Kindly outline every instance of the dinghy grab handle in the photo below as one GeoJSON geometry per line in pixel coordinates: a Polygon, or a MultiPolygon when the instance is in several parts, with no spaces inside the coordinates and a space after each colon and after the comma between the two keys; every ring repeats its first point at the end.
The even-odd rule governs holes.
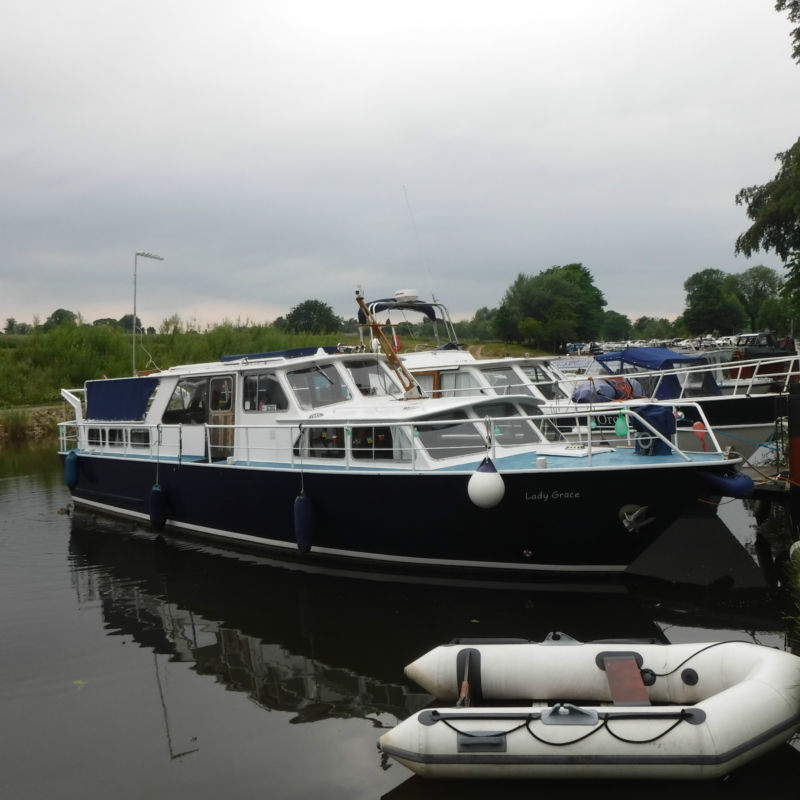
{"type": "Polygon", "coordinates": [[[637,666],[641,669],[643,662],[643,658],[640,653],[633,651],[605,651],[598,653],[595,659],[596,664],[601,670],[605,671],[606,667],[605,663],[606,659],[635,659],[637,666]]]}
{"type": "Polygon", "coordinates": [[[571,703],[559,703],[541,712],[540,721],[546,725],[586,725],[593,726],[598,723],[598,712],[593,709],[584,709],[571,703]]]}
{"type": "MultiPolygon", "coordinates": [[[[425,709],[417,714],[417,719],[421,725],[431,726],[441,722],[451,727],[450,722],[469,720],[489,720],[495,722],[500,720],[529,722],[539,720],[546,714],[553,716],[555,706],[542,710],[513,710],[505,711],[494,709],[425,709]]],[[[596,713],[597,721],[634,720],[674,720],[678,722],[686,722],[692,725],[699,725],[705,722],[707,715],[703,708],[695,707],[678,706],[674,708],[661,708],[637,712],[622,711],[611,708],[603,710],[572,707],[586,715],[596,713]]],[[[549,724],[557,724],[552,718],[549,724]]],[[[565,703],[558,706],[572,706],[565,703]]]]}

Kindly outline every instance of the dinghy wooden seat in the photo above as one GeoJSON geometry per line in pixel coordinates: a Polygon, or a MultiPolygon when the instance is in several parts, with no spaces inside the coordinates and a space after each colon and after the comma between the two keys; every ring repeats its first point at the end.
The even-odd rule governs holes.
{"type": "Polygon", "coordinates": [[[379,738],[381,751],[422,776],[453,778],[639,778],[698,779],[719,778],[789,739],[800,727],[800,656],[747,642],[728,641],[671,645],[655,643],[580,643],[561,633],[539,643],[458,643],[437,647],[406,667],[406,674],[436,697],[436,705],[416,713],[379,738]],[[466,681],[472,704],[458,703],[466,681]]]}
{"type": "Polygon", "coordinates": [[[606,655],[603,659],[613,703],[617,705],[650,705],[650,699],[635,657],[624,654],[616,655],[606,655]]]}

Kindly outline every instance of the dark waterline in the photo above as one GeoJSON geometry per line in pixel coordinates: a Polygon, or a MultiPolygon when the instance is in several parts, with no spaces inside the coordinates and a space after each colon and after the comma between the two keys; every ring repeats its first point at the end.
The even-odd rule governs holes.
{"type": "MultiPolygon", "coordinates": [[[[677,642],[738,638],[786,648],[787,624],[771,593],[740,608],[710,600],[700,608],[681,597],[663,597],[616,583],[601,587],[466,585],[437,585],[384,575],[356,577],[286,568],[278,563],[178,541],[163,542],[132,526],[66,514],[69,499],[52,449],[3,451],[0,461],[0,600],[3,611],[0,624],[0,707],[4,713],[0,746],[0,798],[296,798],[529,797],[532,791],[571,797],[636,791],[655,797],[678,791],[690,797],[751,797],[768,785],[770,797],[797,797],[800,751],[788,745],[720,783],[505,783],[424,782],[396,764],[382,765],[374,744],[381,732],[431,699],[403,677],[403,666],[431,647],[457,636],[517,635],[536,640],[557,629],[580,639],[648,637],[677,642]]],[[[749,551],[754,549],[755,522],[739,503],[722,509],[721,516],[749,551]]]]}

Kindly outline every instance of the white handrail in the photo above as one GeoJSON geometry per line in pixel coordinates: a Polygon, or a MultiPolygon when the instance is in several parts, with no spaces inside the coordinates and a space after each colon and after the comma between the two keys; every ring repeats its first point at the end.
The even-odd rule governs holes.
{"type": "MultiPolygon", "coordinates": [[[[397,463],[397,452],[404,453],[400,461],[416,472],[419,467],[418,456],[423,454],[437,461],[450,455],[479,456],[488,447],[493,457],[570,441],[562,435],[555,442],[547,434],[549,429],[542,424],[548,420],[553,429],[558,429],[557,420],[563,424],[564,410],[527,416],[483,417],[483,424],[489,425],[489,440],[480,432],[481,418],[413,420],[309,420],[253,425],[204,425],[202,439],[195,438],[193,459],[199,457],[208,463],[215,462],[215,450],[223,446],[237,461],[249,464],[265,460],[258,455],[274,452],[276,462],[296,465],[296,449],[303,459],[313,457],[301,454],[312,443],[299,440],[302,433],[309,437],[316,430],[341,429],[342,442],[333,448],[342,458],[347,468],[377,463],[376,454],[390,453],[390,448],[378,448],[374,440],[368,449],[353,447],[352,428],[372,429],[373,437],[379,427],[391,430],[391,456],[385,459],[397,463]],[[455,445],[448,443],[448,433],[444,429],[434,442],[421,440],[417,434],[431,427],[446,428],[448,424],[459,428],[451,434],[462,441],[455,445]],[[511,435],[504,443],[502,426],[530,423],[533,427],[516,430],[528,430],[531,436],[518,444],[511,435]],[[211,431],[230,430],[232,444],[212,444],[211,431]],[[268,431],[280,431],[283,436],[266,438],[257,436],[268,431]],[[372,457],[356,455],[371,452],[372,457]],[[202,452],[196,448],[202,440],[202,452]]],[[[123,422],[77,420],[59,424],[60,446],[65,451],[70,428],[78,445],[105,455],[127,454],[135,457],[164,459],[170,457],[183,464],[187,456],[186,433],[200,426],[167,425],[137,421],[123,422]],[[134,445],[131,434],[133,430],[150,432],[145,443],[134,445]],[[170,431],[177,431],[177,436],[167,436],[168,445],[164,446],[164,436],[170,431]],[[90,444],[89,433],[96,428],[97,432],[90,444]]],[[[669,407],[669,403],[654,404],[632,403],[614,409],[627,419],[628,429],[623,446],[635,445],[635,437],[631,437],[631,425],[664,443],[685,461],[692,461],[677,444],[677,436],[665,436],[641,414],[641,405],[657,405],[669,407]]],[[[583,410],[578,418],[586,421],[587,438],[586,453],[590,465],[593,451],[607,450],[608,435],[601,444],[592,438],[592,420],[601,416],[608,417],[608,408],[583,410]]],[[[681,407],[692,406],[702,427],[702,436],[708,436],[711,452],[723,453],[719,443],[700,406],[695,403],[683,402],[681,407]]]]}

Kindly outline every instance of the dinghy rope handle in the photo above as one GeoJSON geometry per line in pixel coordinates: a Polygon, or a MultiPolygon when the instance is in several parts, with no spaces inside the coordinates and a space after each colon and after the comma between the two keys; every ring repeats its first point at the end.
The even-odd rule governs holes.
{"type": "MultiPolygon", "coordinates": [[[[650,744],[664,737],[684,721],[692,721],[695,716],[692,712],[682,708],[680,711],[664,713],[648,713],[638,714],[626,713],[611,715],[607,714],[601,715],[602,722],[597,726],[584,735],[570,741],[560,742],[554,742],[543,739],[532,730],[530,723],[534,717],[529,717],[524,725],[532,737],[540,743],[557,747],[574,744],[584,740],[604,729],[616,740],[629,744],[650,744]],[[614,732],[609,726],[609,722],[613,719],[671,719],[675,719],[674,723],[660,733],[648,739],[636,740],[626,738],[614,732]]],[[[563,705],[559,703],[553,708],[556,709],[563,705]]]]}
{"type": "MultiPolygon", "coordinates": [[[[495,732],[471,732],[461,730],[445,716],[435,710],[431,711],[425,724],[433,724],[440,721],[457,734],[466,738],[498,738],[505,737],[525,728],[532,738],[542,744],[555,747],[561,747],[575,744],[585,740],[605,729],[611,737],[627,744],[649,744],[659,740],[668,734],[683,722],[687,721],[691,724],[701,724],[705,719],[705,715],[700,709],[681,709],[674,712],[624,713],[614,714],[604,713],[597,716],[599,724],[583,735],[569,741],[555,742],[543,738],[531,728],[531,722],[542,718],[539,713],[533,712],[526,715],[523,722],[507,730],[495,732]],[[660,720],[675,719],[673,723],[663,731],[647,739],[628,739],[613,731],[609,725],[611,721],[621,719],[644,720],[660,720]]],[[[557,703],[552,709],[566,708],[571,704],[557,703]]]]}
{"type": "Polygon", "coordinates": [[[725,641],[714,642],[709,644],[693,653],[688,656],[676,666],[674,668],[663,673],[657,673],[651,670],[650,671],[654,677],[665,677],[675,673],[678,670],[701,653],[718,646],[726,644],[734,644],[738,643],[745,644],[750,644],[743,640],[723,640],[725,641]]]}

